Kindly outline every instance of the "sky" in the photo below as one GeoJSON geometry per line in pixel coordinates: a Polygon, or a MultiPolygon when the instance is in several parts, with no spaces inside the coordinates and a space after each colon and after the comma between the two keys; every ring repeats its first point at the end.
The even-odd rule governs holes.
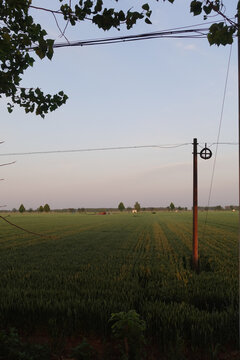
{"type": "MultiPolygon", "coordinates": [[[[177,206],[192,207],[192,140],[196,137],[201,146],[213,144],[217,139],[230,50],[230,46],[223,47],[209,46],[207,39],[157,39],[135,42],[97,46],[56,49],[52,61],[36,59],[34,67],[26,71],[21,85],[27,87],[39,87],[46,92],[55,93],[62,90],[69,96],[67,103],[43,119],[33,114],[27,114],[16,106],[12,114],[7,111],[7,99],[1,98],[1,131],[0,164],[16,161],[13,165],[1,167],[1,206],[6,205],[6,209],[18,208],[22,202],[26,208],[36,209],[47,202],[51,208],[117,207],[121,200],[127,208],[137,201],[143,206],[167,206],[172,202],[177,206]],[[189,145],[167,149],[155,148],[30,155],[20,156],[3,154],[42,151],[172,144],[185,144],[189,145]]],[[[238,203],[238,147],[234,145],[219,145],[216,158],[216,145],[211,145],[213,157],[209,160],[198,159],[199,184],[199,206],[207,206],[214,163],[215,167],[210,205],[229,205],[238,203]]],[[[177,1],[173,4],[159,0],[149,2],[153,10],[151,26],[141,22],[129,31],[125,29],[104,32],[86,21],[73,28],[69,25],[65,36],[71,41],[143,33],[199,24],[204,22],[202,16],[194,17],[189,11],[190,1],[177,1]]],[[[232,48],[226,95],[219,142],[238,143],[237,64],[237,45],[235,40],[232,48]]],[[[65,41],[61,36],[52,14],[32,9],[31,14],[47,31],[49,36],[58,42],[65,41]]],[[[32,5],[55,9],[59,9],[59,1],[33,0],[32,5]]],[[[117,6],[139,8],[139,1],[122,0],[117,6]]],[[[226,8],[226,15],[234,16],[237,1],[233,0],[226,8]]],[[[211,18],[206,21],[215,21],[219,18],[211,18]]],[[[59,17],[59,25],[63,27],[63,23],[59,17]]],[[[109,1],[114,7],[115,1],[109,1]]]]}

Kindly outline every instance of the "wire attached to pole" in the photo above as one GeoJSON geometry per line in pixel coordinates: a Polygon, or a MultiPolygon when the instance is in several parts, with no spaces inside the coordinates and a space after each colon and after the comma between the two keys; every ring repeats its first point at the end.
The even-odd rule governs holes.
{"type": "MultiPolygon", "coordinates": [[[[221,130],[222,125],[223,115],[225,103],[227,88],[229,73],[231,58],[232,50],[232,46],[231,44],[229,55],[227,67],[227,71],[225,81],[223,96],[221,110],[219,124],[218,130],[217,139],[216,143],[211,143],[215,145],[216,145],[216,149],[214,159],[212,173],[208,198],[207,207],[207,211],[204,224],[203,235],[203,241],[205,238],[207,221],[208,219],[208,210],[209,208],[212,191],[214,177],[215,173],[216,163],[218,151],[219,144],[222,144],[219,142],[221,130]]],[[[229,143],[224,143],[227,144],[229,143]]]]}

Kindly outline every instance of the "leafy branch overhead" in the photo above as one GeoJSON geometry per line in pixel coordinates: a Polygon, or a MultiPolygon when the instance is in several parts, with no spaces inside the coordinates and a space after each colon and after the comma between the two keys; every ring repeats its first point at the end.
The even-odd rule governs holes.
{"type": "MultiPolygon", "coordinates": [[[[8,111],[12,113],[15,103],[24,108],[26,113],[30,112],[34,112],[43,118],[47,112],[55,110],[67,101],[68,96],[61,91],[54,95],[46,94],[39,88],[25,88],[20,85],[24,73],[28,68],[33,66],[35,61],[33,57],[34,52],[41,60],[45,58],[52,60],[54,40],[47,38],[47,33],[33,18],[29,13],[30,8],[34,8],[40,11],[47,11],[53,14],[62,16],[66,23],[74,26],[81,21],[88,20],[101,29],[105,31],[114,28],[120,30],[120,26],[125,26],[129,31],[139,20],[144,20],[147,24],[151,24],[150,18],[152,13],[151,9],[148,3],[141,4],[140,11],[133,11],[132,8],[126,11],[104,6],[103,0],[86,0],[74,1],[59,0],[60,9],[57,11],[33,6],[32,0],[0,0],[0,72],[0,98],[4,95],[9,98],[8,111]]],[[[224,10],[222,0],[208,1],[210,0],[199,1],[195,0],[190,2],[190,11],[194,16],[203,14],[205,19],[211,13],[222,15],[223,22],[214,24],[209,29],[208,39],[210,44],[222,45],[231,44],[237,31],[236,23],[229,19],[224,14],[224,10]]],[[[171,4],[175,0],[168,0],[171,4]]]]}

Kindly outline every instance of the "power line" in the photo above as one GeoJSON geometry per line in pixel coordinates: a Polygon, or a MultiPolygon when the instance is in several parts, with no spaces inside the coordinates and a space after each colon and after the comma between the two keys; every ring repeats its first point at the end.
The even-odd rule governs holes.
{"type": "MultiPolygon", "coordinates": [[[[71,47],[82,46],[89,46],[98,45],[111,44],[123,42],[130,42],[134,41],[154,39],[161,38],[204,38],[208,35],[209,28],[203,27],[188,29],[193,26],[187,26],[175,28],[159,31],[139,34],[114,37],[102,38],[90,39],[86,40],[70,41],[53,44],[53,48],[71,47]]],[[[30,47],[29,50],[33,50],[37,48],[37,44],[36,46],[30,47]]],[[[203,23],[199,26],[205,25],[210,23],[203,23]]]]}
{"type": "Polygon", "coordinates": [[[31,231],[30,231],[27,229],[19,226],[6,219],[6,217],[0,216],[0,218],[6,222],[10,225],[15,227],[25,232],[30,234],[35,235],[46,238],[55,239],[55,237],[38,233],[31,231]]]}
{"type": "MultiPolygon", "coordinates": [[[[125,42],[154,39],[161,38],[190,38],[188,39],[197,38],[206,38],[209,31],[209,29],[204,26],[211,24],[216,23],[216,21],[207,22],[196,24],[194,29],[192,24],[190,25],[163,30],[154,32],[131,35],[105,38],[87,39],[89,40],[70,41],[59,43],[53,45],[54,48],[70,47],[79,46],[85,46],[100,45],[117,43],[121,42],[125,42]]],[[[234,19],[233,17],[228,20],[234,19]]],[[[33,47],[29,49],[35,49],[33,47]]]]}
{"type": "Polygon", "coordinates": [[[239,143],[237,142],[214,142],[209,145],[208,146],[210,147],[214,145],[239,145],[239,143]]]}
{"type": "MultiPolygon", "coordinates": [[[[168,37],[175,38],[205,38],[209,30],[208,28],[200,28],[188,29],[186,27],[181,30],[176,30],[172,29],[168,30],[145,33],[134,35],[130,35],[114,37],[104,38],[100,38],[88,40],[71,41],[59,43],[54,44],[53,47],[56,48],[69,47],[84,46],[101,45],[106,44],[110,44],[122,42],[126,42],[142,40],[146,40],[160,38],[170,38],[168,37]]],[[[29,49],[33,49],[36,47],[32,47],[29,49]]]]}
{"type": "MultiPolygon", "coordinates": [[[[203,239],[205,238],[206,226],[208,218],[208,208],[209,208],[212,191],[213,183],[215,172],[217,156],[220,136],[222,124],[224,107],[225,103],[227,87],[231,58],[232,50],[232,46],[231,44],[229,55],[226,75],[224,87],[223,96],[221,109],[219,123],[217,138],[217,139],[216,143],[212,143],[212,145],[216,145],[216,148],[214,160],[212,173],[210,185],[208,200],[207,207],[207,211],[205,219],[204,227],[203,232],[203,239]]],[[[228,145],[230,143],[224,143],[228,145]]],[[[238,146],[238,143],[234,143],[237,144],[238,146]]]]}
{"type": "MultiPolygon", "coordinates": [[[[86,152],[109,151],[121,150],[142,149],[151,149],[149,148],[158,149],[170,149],[177,148],[189,145],[193,145],[191,144],[193,143],[189,142],[188,143],[170,144],[164,144],[156,145],[158,144],[146,145],[123,146],[109,147],[93,148],[71,149],[62,150],[62,149],[53,150],[35,151],[22,152],[6,153],[0,153],[0,156],[22,156],[31,155],[52,154],[71,153],[86,152]]],[[[238,143],[236,142],[213,142],[208,146],[210,147],[214,145],[238,145],[238,143]]],[[[0,165],[1,166],[15,163],[13,161],[12,163],[4,164],[0,165]]],[[[199,145],[202,144],[206,145],[204,143],[199,143],[199,145]]]]}
{"type": "Polygon", "coordinates": [[[29,155],[48,154],[67,153],[84,152],[103,151],[120,150],[137,149],[156,148],[167,149],[176,148],[188,145],[191,145],[191,143],[183,143],[179,144],[173,144],[153,145],[146,145],[126,146],[111,147],[93,148],[74,149],[60,150],[36,151],[27,152],[11,153],[0,153],[0,156],[22,156],[29,155]]]}
{"type": "Polygon", "coordinates": [[[14,164],[16,161],[15,161],[8,163],[0,164],[0,166],[5,166],[14,164]]]}

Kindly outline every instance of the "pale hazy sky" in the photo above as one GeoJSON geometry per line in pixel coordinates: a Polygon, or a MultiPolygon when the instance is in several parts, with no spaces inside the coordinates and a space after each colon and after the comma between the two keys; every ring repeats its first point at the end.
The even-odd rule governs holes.
{"type": "MultiPolygon", "coordinates": [[[[0,146],[0,154],[6,153],[159,144],[191,143],[196,136],[200,143],[216,143],[230,47],[210,47],[206,39],[159,39],[137,42],[90,47],[56,49],[53,60],[37,61],[34,67],[25,73],[22,87],[39,86],[47,92],[65,91],[69,97],[66,105],[43,119],[16,107],[12,114],[8,114],[6,107],[7,100],[1,98],[1,140],[6,142],[0,146]]],[[[15,156],[1,156],[1,163],[17,160],[14,165],[1,167],[1,199],[0,203],[10,209],[23,203],[26,208],[36,208],[42,204],[49,203],[51,208],[80,207],[116,207],[121,200],[127,206],[133,206],[136,200],[143,206],[167,206],[172,201],[178,206],[192,206],[192,145],[171,149],[142,149],[43,155],[15,156]]],[[[194,17],[189,13],[189,1],[173,3],[158,1],[150,2],[153,8],[152,25],[140,24],[130,30],[104,32],[86,22],[74,28],[68,27],[66,34],[69,40],[79,40],[155,31],[202,23],[202,16],[194,17]]],[[[237,204],[238,190],[238,146],[221,145],[218,150],[211,201],[211,205],[237,204]]],[[[237,46],[234,42],[232,53],[220,142],[237,142],[237,46]]],[[[199,159],[199,204],[205,206],[207,202],[214,160],[206,161],[199,159]]],[[[58,38],[59,32],[53,17],[49,14],[33,10],[31,14],[47,27],[49,37],[58,38]]],[[[33,0],[33,4],[58,9],[58,1],[33,0]]],[[[228,15],[234,15],[237,1],[232,1],[227,10],[228,15]]],[[[120,5],[136,4],[140,1],[122,1],[120,5]]],[[[216,148],[212,146],[214,156],[216,148]]]]}

